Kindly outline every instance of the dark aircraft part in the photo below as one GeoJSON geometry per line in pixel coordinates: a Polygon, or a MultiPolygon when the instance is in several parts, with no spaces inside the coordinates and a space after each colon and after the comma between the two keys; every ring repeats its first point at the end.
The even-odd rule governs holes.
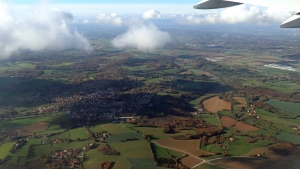
{"type": "Polygon", "coordinates": [[[237,5],[241,5],[242,3],[233,2],[229,1],[219,0],[205,0],[207,1],[203,1],[199,3],[194,6],[195,9],[214,9],[223,8],[235,6],[237,5]]]}
{"type": "Polygon", "coordinates": [[[297,14],[293,16],[284,22],[282,23],[280,27],[283,28],[300,28],[300,13],[297,13],[297,14]]]}

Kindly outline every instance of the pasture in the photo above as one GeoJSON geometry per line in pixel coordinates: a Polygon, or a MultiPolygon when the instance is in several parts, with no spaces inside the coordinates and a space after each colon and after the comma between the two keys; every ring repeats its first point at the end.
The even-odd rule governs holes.
{"type": "Polygon", "coordinates": [[[221,99],[220,100],[218,96],[215,96],[215,97],[208,99],[203,102],[203,104],[206,110],[208,110],[210,112],[215,113],[221,110],[231,110],[231,103],[225,101],[221,99]]]}
{"type": "Polygon", "coordinates": [[[215,114],[201,114],[200,116],[200,120],[201,119],[208,123],[215,125],[220,125],[220,121],[219,120],[215,114]]]}
{"type": "MultiPolygon", "coordinates": [[[[21,128],[27,125],[29,125],[35,123],[41,122],[46,123],[50,123],[59,121],[68,122],[70,117],[67,115],[63,113],[58,113],[60,114],[53,114],[46,116],[38,116],[25,118],[8,121],[4,121],[0,123],[0,130],[1,132],[4,128],[7,130],[13,130],[21,128]]],[[[0,136],[2,135],[0,132],[0,136]]]]}
{"type": "Polygon", "coordinates": [[[154,143],[150,143],[150,145],[154,154],[156,158],[173,158],[170,156],[172,156],[176,158],[180,158],[182,155],[183,154],[177,151],[172,150],[161,147],[154,143]]]}
{"type": "Polygon", "coordinates": [[[0,159],[4,159],[5,157],[11,154],[9,151],[13,146],[15,143],[7,143],[5,144],[1,144],[0,147],[0,153],[1,151],[0,155],[0,159]]]}
{"type": "Polygon", "coordinates": [[[281,101],[274,99],[270,99],[272,100],[267,101],[267,103],[274,107],[278,108],[282,110],[286,111],[295,115],[300,115],[300,103],[296,103],[288,102],[281,101]]]}
{"type": "Polygon", "coordinates": [[[242,155],[244,155],[251,151],[253,149],[266,146],[273,143],[272,141],[264,140],[259,140],[254,143],[246,143],[247,137],[239,136],[235,136],[236,140],[234,142],[230,142],[228,147],[227,152],[231,155],[237,156],[242,155]]]}
{"type": "Polygon", "coordinates": [[[114,169],[135,168],[145,168],[142,166],[147,166],[147,168],[152,169],[158,168],[154,165],[154,160],[151,151],[150,144],[146,140],[142,138],[141,134],[134,131],[121,124],[104,124],[93,128],[106,131],[111,135],[106,141],[109,145],[119,152],[120,152],[121,156],[106,156],[101,154],[101,152],[96,151],[92,150],[87,153],[88,159],[84,164],[87,169],[99,168],[99,164],[106,161],[111,161],[115,162],[114,169]],[[129,138],[134,138],[138,139],[134,141],[120,142],[123,140],[129,138]]]}
{"type": "Polygon", "coordinates": [[[170,137],[161,130],[163,129],[152,127],[133,127],[137,130],[144,133],[152,135],[154,138],[155,139],[164,139],[170,137]]]}
{"type": "Polygon", "coordinates": [[[87,133],[83,127],[79,127],[81,128],[77,128],[69,130],[58,135],[51,136],[51,140],[52,139],[60,138],[64,140],[66,138],[68,138],[72,140],[76,140],[77,138],[84,139],[88,139],[89,137],[87,133]]]}
{"type": "Polygon", "coordinates": [[[275,137],[279,140],[281,140],[289,142],[296,144],[300,144],[300,136],[298,136],[290,134],[284,132],[280,132],[280,134],[275,137]]]}

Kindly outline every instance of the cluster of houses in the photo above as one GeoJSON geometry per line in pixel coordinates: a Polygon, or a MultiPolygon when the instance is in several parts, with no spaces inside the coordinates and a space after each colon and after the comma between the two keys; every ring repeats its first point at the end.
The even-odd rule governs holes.
{"type": "Polygon", "coordinates": [[[41,114],[56,113],[60,111],[76,110],[75,116],[72,114],[73,118],[89,117],[90,121],[98,119],[106,120],[107,119],[112,119],[114,113],[121,113],[126,110],[139,110],[145,107],[152,106],[151,100],[155,93],[141,88],[134,88],[127,91],[122,91],[121,88],[116,88],[109,86],[103,82],[88,82],[80,85],[73,89],[67,90],[64,92],[57,93],[55,92],[47,94],[42,94],[40,93],[34,96],[23,97],[18,99],[20,101],[38,101],[43,100],[48,102],[48,106],[41,107],[35,110],[34,113],[41,114]],[[98,112],[98,109],[109,108],[115,109],[115,111],[107,114],[102,115],[92,114],[94,112],[98,112]],[[81,115],[76,115],[79,111],[81,115]]]}
{"type": "Polygon", "coordinates": [[[300,126],[295,126],[294,125],[293,130],[295,130],[299,131],[300,130],[300,126]]]}

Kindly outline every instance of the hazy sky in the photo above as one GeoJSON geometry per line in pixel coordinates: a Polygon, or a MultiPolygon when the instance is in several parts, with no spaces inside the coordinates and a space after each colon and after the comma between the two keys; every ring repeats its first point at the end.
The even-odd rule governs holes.
{"type": "MultiPolygon", "coordinates": [[[[48,0],[53,3],[68,4],[96,4],[94,3],[101,4],[110,4],[114,3],[117,4],[147,4],[151,3],[166,4],[195,4],[199,2],[200,0],[196,1],[198,0],[52,0],[48,0]]],[[[5,0],[8,1],[13,2],[17,4],[30,4],[38,2],[38,0],[5,0]]]]}

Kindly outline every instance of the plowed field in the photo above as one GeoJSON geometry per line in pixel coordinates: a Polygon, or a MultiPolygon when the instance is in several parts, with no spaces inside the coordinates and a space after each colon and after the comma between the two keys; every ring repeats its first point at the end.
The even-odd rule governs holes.
{"type": "Polygon", "coordinates": [[[226,116],[224,116],[221,118],[221,122],[223,126],[228,127],[232,127],[238,130],[249,132],[258,130],[259,129],[255,127],[242,122],[238,122],[234,119],[230,117],[226,116]]]}
{"type": "Polygon", "coordinates": [[[218,96],[215,96],[215,97],[208,99],[203,102],[203,104],[206,110],[210,111],[208,112],[216,113],[217,111],[224,110],[231,110],[231,103],[225,101],[221,99],[220,100],[218,96]]]}
{"type": "Polygon", "coordinates": [[[49,125],[49,123],[33,123],[35,124],[31,124],[26,126],[21,129],[18,133],[19,136],[24,136],[31,135],[35,132],[39,132],[46,131],[49,125]]]}
{"type": "Polygon", "coordinates": [[[191,168],[202,162],[202,160],[192,156],[189,156],[185,157],[180,160],[182,163],[184,165],[190,168],[191,168]]]}
{"type": "Polygon", "coordinates": [[[244,97],[235,97],[233,98],[241,104],[238,106],[242,107],[246,107],[247,105],[247,103],[244,97]]]}
{"type": "Polygon", "coordinates": [[[182,152],[193,155],[199,157],[197,156],[212,154],[212,153],[204,151],[199,149],[200,147],[200,141],[198,140],[179,140],[167,139],[163,139],[161,140],[157,140],[156,143],[161,146],[167,148],[181,152],[182,152]]]}

